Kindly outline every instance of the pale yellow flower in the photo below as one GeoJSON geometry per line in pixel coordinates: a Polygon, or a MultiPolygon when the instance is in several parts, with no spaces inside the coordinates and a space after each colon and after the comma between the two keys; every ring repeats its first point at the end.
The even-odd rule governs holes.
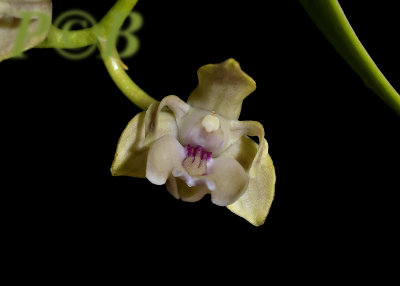
{"type": "Polygon", "coordinates": [[[265,139],[263,126],[259,122],[238,120],[244,98],[256,89],[255,81],[242,71],[238,63],[231,58],[222,63],[203,66],[198,70],[199,84],[189,97],[187,103],[173,95],[165,97],[161,102],[151,105],[148,110],[136,115],[127,126],[120,138],[111,171],[114,176],[122,175],[136,177],[146,177],[151,182],[158,185],[166,184],[167,189],[175,198],[190,202],[198,201],[209,193],[213,203],[220,206],[226,206],[232,211],[255,225],[263,225],[274,196],[275,173],[272,161],[268,154],[268,145],[265,139]],[[246,136],[258,136],[258,144],[246,136]]]}

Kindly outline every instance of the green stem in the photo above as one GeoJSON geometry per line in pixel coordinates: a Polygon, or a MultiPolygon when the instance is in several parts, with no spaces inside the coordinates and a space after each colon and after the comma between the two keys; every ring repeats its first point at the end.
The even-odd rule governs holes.
{"type": "Polygon", "coordinates": [[[358,38],[351,26],[337,0],[299,0],[312,19],[321,31],[338,52],[358,74],[364,81],[367,87],[371,88],[382,100],[400,115],[400,96],[385,77],[376,65],[358,38]]]}
{"type": "Polygon", "coordinates": [[[103,60],[107,70],[113,80],[118,87],[124,94],[124,95],[136,105],[143,110],[145,110],[153,103],[158,102],[153,98],[151,97],[134,83],[129,76],[125,71],[124,66],[122,62],[116,49],[111,52],[104,52],[107,46],[106,42],[100,42],[99,49],[103,60]]]}
{"type": "Polygon", "coordinates": [[[158,102],[136,85],[125,71],[125,67],[115,47],[116,43],[112,36],[113,31],[119,30],[130,13],[138,1],[139,0],[118,0],[111,9],[99,23],[95,29],[97,36],[99,49],[106,68],[113,80],[119,88],[125,95],[131,101],[140,108],[144,110],[148,108],[153,103],[158,102]],[[114,47],[110,52],[110,41],[114,47]]]}
{"type": "Polygon", "coordinates": [[[114,82],[127,98],[140,108],[144,110],[157,101],[150,96],[135,84],[124,70],[124,66],[115,47],[116,43],[115,38],[115,31],[119,31],[125,20],[129,15],[136,4],[139,0],[118,0],[99,23],[90,28],[74,31],[65,31],[52,26],[46,40],[38,47],[43,48],[50,48],[67,49],[80,48],[94,44],[98,44],[99,49],[106,68],[114,82]]]}
{"type": "Polygon", "coordinates": [[[37,47],[40,48],[52,48],[67,49],[80,48],[91,45],[96,44],[98,36],[103,36],[105,37],[109,35],[114,31],[120,29],[126,19],[129,15],[136,4],[137,4],[138,0],[118,0],[114,5],[107,13],[99,23],[90,28],[74,31],[62,30],[54,26],[52,26],[46,39],[37,47]]]}
{"type": "Polygon", "coordinates": [[[80,48],[92,45],[97,43],[97,39],[93,27],[76,31],[72,31],[62,30],[52,25],[46,39],[39,45],[35,47],[40,48],[46,48],[65,49],[69,49],[80,48]]]}
{"type": "Polygon", "coordinates": [[[129,15],[139,0],[118,0],[114,5],[103,18],[99,23],[97,28],[100,33],[108,35],[112,29],[120,29],[123,24],[125,20],[129,15]]]}

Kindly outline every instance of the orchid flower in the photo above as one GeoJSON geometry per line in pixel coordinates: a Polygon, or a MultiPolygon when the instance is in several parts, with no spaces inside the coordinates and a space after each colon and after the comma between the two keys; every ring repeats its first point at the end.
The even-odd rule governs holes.
{"type": "Polygon", "coordinates": [[[264,137],[264,128],[259,122],[238,120],[244,98],[254,91],[256,87],[254,80],[242,71],[238,63],[231,58],[222,63],[205,65],[198,70],[199,84],[189,96],[187,103],[173,95],[167,96],[158,103],[153,103],[147,110],[135,116],[126,127],[119,141],[111,171],[114,176],[146,177],[152,183],[158,185],[166,184],[167,190],[176,198],[188,202],[196,202],[209,193],[213,203],[219,206],[226,206],[232,211],[257,226],[263,224],[268,213],[274,195],[275,173],[272,161],[268,154],[268,144],[264,137]],[[258,136],[258,144],[246,136],[258,136]]]}
{"type": "Polygon", "coordinates": [[[31,48],[37,45],[45,39],[50,26],[52,10],[52,4],[51,0],[0,0],[0,61],[16,55],[21,52],[31,48]],[[21,33],[28,33],[25,35],[21,33]]]}

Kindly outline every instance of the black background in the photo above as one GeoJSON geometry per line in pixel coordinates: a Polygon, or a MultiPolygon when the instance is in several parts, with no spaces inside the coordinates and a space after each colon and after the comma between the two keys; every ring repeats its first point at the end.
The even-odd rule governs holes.
{"type": "MultiPolygon", "coordinates": [[[[8,60],[0,64],[3,125],[4,178],[12,182],[2,187],[6,232],[18,246],[13,248],[28,253],[31,260],[44,256],[50,261],[71,260],[76,270],[95,264],[130,269],[135,260],[145,267],[173,265],[178,273],[211,273],[228,263],[233,267],[221,277],[236,277],[247,265],[256,273],[276,273],[266,263],[310,280],[313,272],[324,273],[332,279],[354,271],[354,267],[362,262],[373,267],[379,261],[370,257],[391,253],[399,211],[395,196],[399,189],[399,117],[371,91],[327,42],[297,1],[245,1],[157,1],[141,0],[135,9],[144,17],[144,26],[136,33],[141,43],[138,53],[124,61],[129,67],[129,74],[137,84],[157,100],[173,93],[185,100],[197,83],[196,71],[201,65],[221,62],[231,57],[239,61],[243,70],[257,81],[257,90],[244,101],[241,119],[260,121],[264,126],[277,173],[276,196],[265,224],[257,228],[224,208],[212,205],[208,198],[196,203],[186,203],[176,200],[161,186],[153,185],[145,179],[111,176],[109,171],[119,136],[130,119],[140,111],[114,85],[97,53],[84,60],[69,61],[52,50],[30,50],[25,60],[8,60]],[[207,258],[200,269],[192,263],[207,258]]],[[[400,67],[399,44],[395,41],[399,26],[393,1],[341,1],[342,6],[360,39],[382,71],[396,89],[400,90],[400,67]]],[[[100,19],[115,1],[55,1],[54,17],[69,9],[82,9],[100,19]]]]}

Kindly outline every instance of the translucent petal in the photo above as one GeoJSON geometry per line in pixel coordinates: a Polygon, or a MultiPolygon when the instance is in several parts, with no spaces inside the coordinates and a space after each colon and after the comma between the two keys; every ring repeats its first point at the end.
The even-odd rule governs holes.
{"type": "MultiPolygon", "coordinates": [[[[146,115],[146,135],[146,140],[155,141],[156,139],[162,137],[155,133],[159,133],[162,126],[158,126],[160,121],[158,119],[159,115],[163,112],[166,112],[161,110],[169,110],[163,107],[168,107],[170,112],[172,113],[177,124],[179,123],[182,117],[189,113],[192,108],[178,97],[173,95],[169,95],[171,96],[164,97],[159,104],[155,104],[151,105],[146,115]]],[[[178,131],[174,134],[178,135],[178,131]]]]}
{"type": "Polygon", "coordinates": [[[166,187],[169,192],[174,198],[179,199],[180,199],[179,188],[178,190],[177,183],[177,179],[175,177],[171,176],[170,176],[166,182],[166,187]]]}
{"type": "Polygon", "coordinates": [[[174,114],[176,119],[180,119],[182,117],[190,110],[190,106],[178,97],[174,95],[169,95],[162,99],[158,108],[158,112],[160,112],[166,105],[174,114]]]}
{"type": "Polygon", "coordinates": [[[178,178],[176,178],[176,183],[178,191],[179,189],[179,194],[181,199],[186,202],[196,202],[202,199],[206,194],[210,193],[210,192],[204,185],[189,187],[185,182],[178,178]]]}
{"type": "Polygon", "coordinates": [[[175,176],[170,176],[167,181],[166,184],[167,189],[171,195],[172,195],[177,199],[181,199],[186,202],[195,202],[201,199],[202,199],[205,194],[209,193],[209,190],[203,186],[196,186],[190,187],[183,181],[179,178],[173,177],[175,176]]]}
{"type": "Polygon", "coordinates": [[[153,130],[147,125],[153,125],[152,121],[154,110],[157,110],[158,104],[153,104],[148,110],[138,114],[130,121],[120,137],[111,170],[113,176],[121,176],[144,177],[146,176],[146,170],[147,158],[149,147],[153,142],[164,135],[169,134],[175,137],[177,136],[177,128],[174,116],[168,112],[161,112],[157,118],[157,130],[153,130]],[[152,140],[145,139],[149,137],[150,129],[153,133],[152,140]]]}
{"type": "Polygon", "coordinates": [[[233,59],[229,59],[219,64],[211,64],[203,66],[198,70],[198,75],[199,81],[198,85],[193,91],[189,97],[188,102],[191,106],[216,112],[217,113],[229,119],[238,119],[240,114],[243,100],[256,89],[256,84],[252,78],[242,71],[237,61],[233,59]]]}
{"type": "Polygon", "coordinates": [[[51,0],[0,0],[0,16],[4,14],[17,17],[21,17],[22,14],[26,12],[40,12],[47,13],[51,8],[51,0]]]}
{"type": "Polygon", "coordinates": [[[259,163],[253,164],[253,160],[258,152],[259,147],[256,143],[247,137],[243,137],[242,139],[230,147],[224,154],[226,156],[231,156],[239,161],[245,169],[249,171],[249,183],[246,191],[237,201],[232,204],[227,206],[229,210],[245,219],[254,225],[258,226],[263,224],[268,214],[274,197],[275,189],[275,183],[276,179],[274,166],[266,148],[264,148],[262,153],[259,156],[259,163]]]}
{"type": "Polygon", "coordinates": [[[32,13],[32,19],[29,21],[27,39],[20,48],[24,51],[35,46],[44,40],[50,27],[52,10],[52,5],[50,0],[7,0],[9,1],[3,0],[0,3],[0,61],[13,56],[14,51],[22,21],[22,14],[26,12],[32,13]]]}
{"type": "MultiPolygon", "coordinates": [[[[257,153],[254,158],[252,164],[253,166],[261,164],[263,154],[268,154],[268,143],[264,138],[265,134],[262,124],[256,121],[232,121],[231,125],[231,129],[232,133],[240,136],[241,137],[245,135],[250,136],[257,136],[260,144],[257,153]]],[[[253,172],[253,169],[250,169],[250,172],[253,172]]]]}
{"type": "Polygon", "coordinates": [[[250,169],[252,165],[254,158],[256,155],[258,151],[258,144],[255,142],[250,138],[246,136],[244,136],[232,145],[224,152],[224,156],[233,158],[237,161],[238,161],[247,173],[250,169]]]}

